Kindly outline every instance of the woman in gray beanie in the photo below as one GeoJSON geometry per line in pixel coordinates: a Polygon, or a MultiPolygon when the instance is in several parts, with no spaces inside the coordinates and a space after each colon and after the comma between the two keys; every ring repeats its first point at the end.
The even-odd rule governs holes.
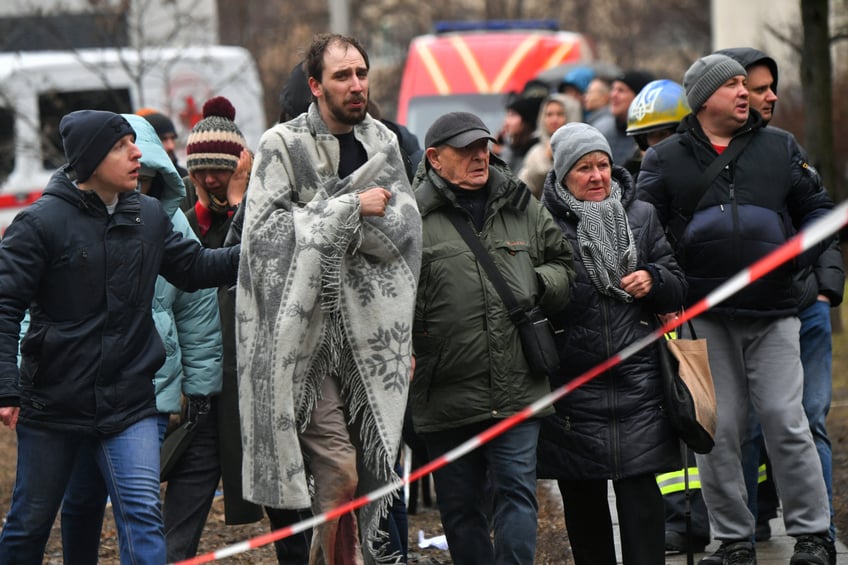
{"type": "MultiPolygon", "coordinates": [[[[651,206],[635,199],[635,188],[630,174],[621,167],[613,166],[610,148],[602,133],[585,123],[570,123],[557,130],[551,138],[555,166],[546,178],[543,200],[574,249],[576,277],[569,306],[551,319],[559,330],[561,373],[550,380],[553,388],[565,384],[655,329],[655,316],[680,310],[688,286],[651,206]]],[[[663,391],[656,348],[646,348],[556,402],[556,414],[545,421],[539,441],[537,477],[557,480],[562,496],[570,543],[576,564],[616,564],[612,526],[607,501],[607,481],[612,480],[616,495],[624,565],[664,564],[664,506],[654,475],[679,466],[677,440],[661,407],[663,391]]]]}

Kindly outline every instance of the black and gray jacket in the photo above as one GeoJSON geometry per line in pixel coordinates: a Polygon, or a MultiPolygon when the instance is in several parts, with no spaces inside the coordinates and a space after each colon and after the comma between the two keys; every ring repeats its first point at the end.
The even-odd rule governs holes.
{"type": "MultiPolygon", "coordinates": [[[[555,404],[556,416],[546,419],[539,443],[537,477],[577,480],[608,478],[617,479],[666,470],[678,465],[679,445],[663,408],[663,392],[656,347],[649,346],[569,393],[555,404]]],[[[657,328],[656,314],[679,310],[686,293],[685,276],[676,261],[654,210],[650,205],[635,199],[635,188],[628,172],[623,167],[613,167],[613,177],[622,188],[622,200],[638,254],[637,269],[644,269],[652,274],[652,291],[644,298],[627,303],[599,293],[591,281],[584,265],[577,239],[577,218],[554,188],[554,173],[548,173],[542,200],[574,249],[576,277],[572,287],[572,300],[564,311],[552,315],[561,362],[560,374],[550,380],[552,388],[559,387],[612,356],[657,328]]]]}
{"type": "MultiPolygon", "coordinates": [[[[826,214],[833,205],[814,169],[808,165],[800,147],[792,135],[777,128],[765,128],[758,114],[752,111],[748,122],[737,131],[731,144],[745,136],[752,136],[745,150],[716,177],[696,207],[690,220],[668,235],[689,282],[687,305],[694,304],[727,280],[782,245],[804,226],[826,214]]],[[[666,227],[679,212],[682,195],[691,190],[700,174],[718,155],[694,115],[690,114],[683,119],[675,135],[648,149],[643,160],[638,182],[638,197],[654,205],[661,221],[666,227]]],[[[777,317],[797,314],[801,291],[792,279],[798,270],[813,264],[831,241],[824,241],[790,262],[770,272],[713,308],[714,312],[755,316],[777,317]]]]}
{"type": "Polygon", "coordinates": [[[157,275],[186,291],[236,281],[239,247],[217,251],[202,249],[199,243],[176,232],[159,200],[136,192],[122,193],[113,215],[94,192],[79,190],[62,169],[52,176],[41,198],[16,216],[0,243],[0,406],[20,406],[20,420],[30,425],[103,436],[118,433],[139,419],[156,414],[153,377],[165,359],[165,350],[150,314],[157,275]],[[20,321],[28,308],[31,315],[30,327],[21,344],[21,367],[17,363],[20,321]]]}

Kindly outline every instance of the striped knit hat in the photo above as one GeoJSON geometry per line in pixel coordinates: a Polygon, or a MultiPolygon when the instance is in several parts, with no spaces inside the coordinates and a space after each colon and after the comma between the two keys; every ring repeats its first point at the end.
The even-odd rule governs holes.
{"type": "Polygon", "coordinates": [[[236,170],[241,151],[246,148],[246,140],[241,132],[234,122],[235,110],[230,101],[223,97],[219,96],[210,99],[203,106],[202,110],[203,118],[192,129],[187,139],[186,150],[187,158],[186,167],[190,172],[197,169],[213,169],[236,170]]]}

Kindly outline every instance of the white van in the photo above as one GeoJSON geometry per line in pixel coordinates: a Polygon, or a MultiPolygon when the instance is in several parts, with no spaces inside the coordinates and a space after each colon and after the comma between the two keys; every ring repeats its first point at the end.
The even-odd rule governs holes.
{"type": "Polygon", "coordinates": [[[177,130],[178,142],[184,143],[190,129],[199,119],[203,103],[211,97],[220,95],[228,98],[236,109],[235,121],[245,136],[250,148],[255,148],[266,127],[262,90],[255,64],[248,51],[239,47],[210,46],[189,48],[111,49],[6,53],[0,55],[0,235],[18,211],[38,198],[52,173],[65,162],[58,127],[61,116],[78,109],[101,109],[129,114],[143,107],[152,107],[171,117],[177,130]]]}

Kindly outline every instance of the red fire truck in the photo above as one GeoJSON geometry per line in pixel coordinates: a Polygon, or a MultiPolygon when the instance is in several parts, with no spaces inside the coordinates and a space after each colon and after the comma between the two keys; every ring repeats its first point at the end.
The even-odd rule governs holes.
{"type": "Polygon", "coordinates": [[[436,118],[449,111],[468,111],[480,116],[494,133],[501,127],[508,93],[521,91],[526,83],[542,71],[566,63],[588,63],[594,60],[593,49],[585,36],[574,32],[560,31],[555,21],[523,21],[456,22],[441,22],[436,24],[435,33],[416,37],[410,43],[400,88],[397,121],[405,125],[423,141],[425,132],[436,118]]]}

